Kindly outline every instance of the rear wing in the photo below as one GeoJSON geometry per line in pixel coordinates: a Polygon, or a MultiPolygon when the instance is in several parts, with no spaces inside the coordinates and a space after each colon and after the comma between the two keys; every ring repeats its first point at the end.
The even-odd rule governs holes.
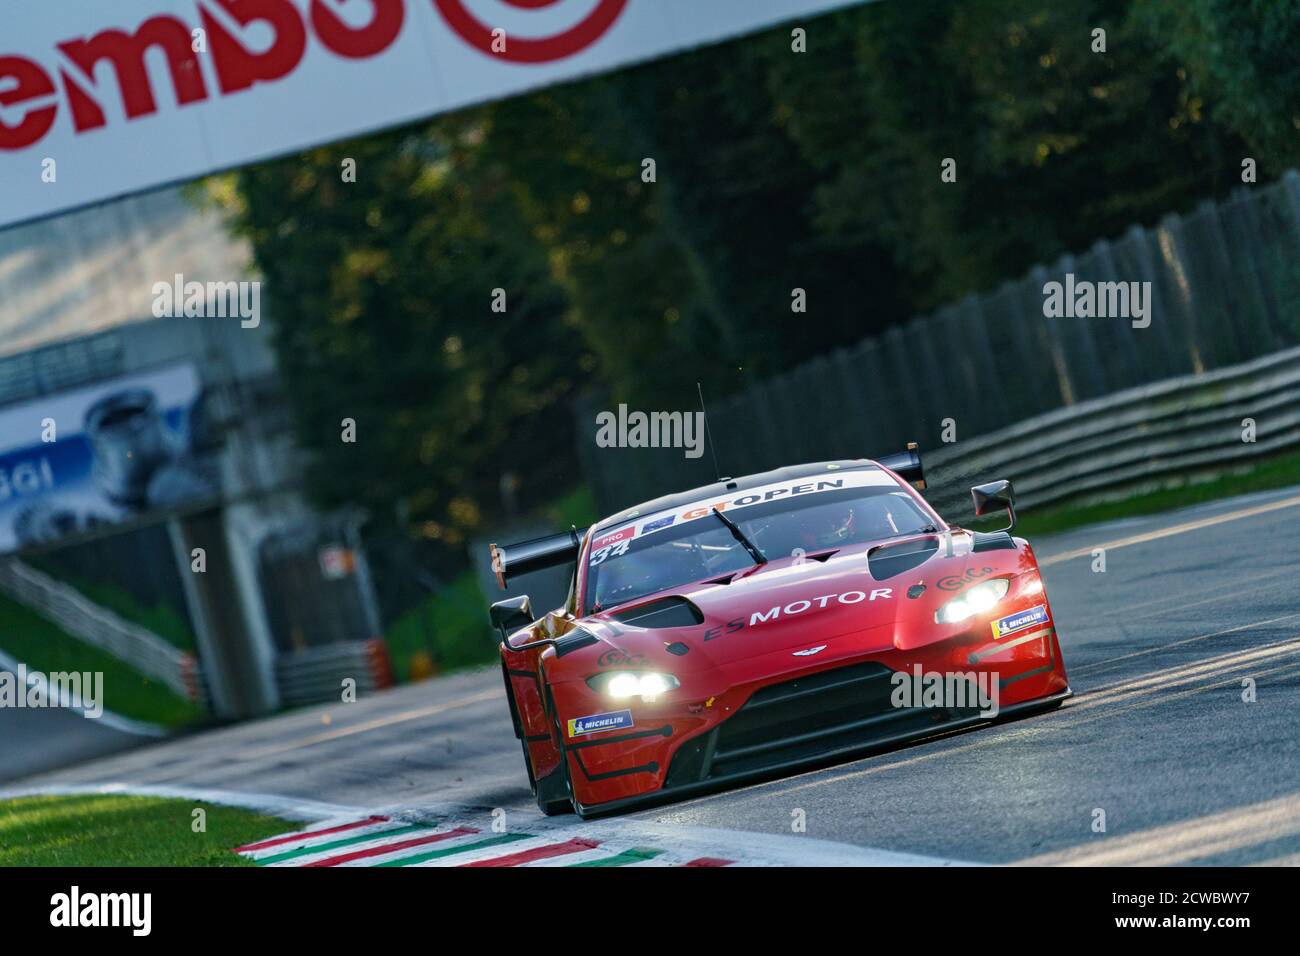
{"type": "Polygon", "coordinates": [[[919,490],[924,490],[926,486],[922,462],[918,444],[910,441],[904,451],[876,459],[877,464],[891,470],[910,483],[919,490]]]}
{"type": "Polygon", "coordinates": [[[504,590],[512,577],[576,561],[587,529],[579,530],[575,527],[567,531],[504,546],[493,544],[489,545],[493,571],[500,587],[504,590]]]}

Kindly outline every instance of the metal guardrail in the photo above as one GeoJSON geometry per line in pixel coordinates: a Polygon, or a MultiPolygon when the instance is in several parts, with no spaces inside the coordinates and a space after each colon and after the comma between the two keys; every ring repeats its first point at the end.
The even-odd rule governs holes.
{"type": "Polygon", "coordinates": [[[969,485],[1000,478],[1014,481],[1018,502],[1025,507],[1041,506],[1077,496],[1106,497],[1111,490],[1130,494],[1143,484],[1158,484],[1170,476],[1223,467],[1300,444],[1300,347],[1213,372],[1180,377],[1132,389],[1030,418],[998,431],[934,450],[925,455],[929,484],[925,497],[942,513],[954,519],[970,512],[969,485]],[[1244,418],[1255,421],[1255,441],[1243,441],[1244,418]]]}
{"type": "Polygon", "coordinates": [[[382,639],[330,644],[281,655],[276,661],[276,674],[282,702],[289,707],[340,699],[345,678],[355,680],[358,693],[392,686],[393,680],[386,647],[382,639]]]}
{"type": "MultiPolygon", "coordinates": [[[[1247,187],[1181,215],[1172,213],[1151,227],[1130,227],[1123,235],[1030,269],[1024,276],[808,361],[721,398],[707,397],[712,452],[688,460],[680,448],[601,448],[596,445],[596,413],[612,409],[611,397],[597,390],[586,394],[575,410],[580,456],[600,513],[612,513],[666,493],[715,481],[714,452],[723,475],[746,475],[794,463],[887,454],[915,440],[932,453],[939,449],[948,423],[955,420],[961,437],[1005,433],[1008,422],[1037,422],[1058,409],[1083,408],[1128,390],[1191,375],[1211,375],[1300,345],[1300,172],[1291,169],[1276,183],[1247,187]],[[1094,318],[1048,315],[1044,287],[1072,275],[1081,282],[1149,282],[1145,328],[1124,317],[1094,318]]],[[[695,391],[682,396],[682,409],[694,408],[695,391]]],[[[1160,454],[1190,453],[1175,442],[1160,454]]],[[[812,312],[789,321],[818,322],[812,312]]]]}
{"type": "Polygon", "coordinates": [[[121,660],[136,670],[162,683],[181,696],[207,707],[206,691],[198,661],[193,654],[180,650],[150,631],[127,621],[87,598],[74,588],[17,560],[0,560],[0,592],[60,627],[66,633],[121,660]]]}

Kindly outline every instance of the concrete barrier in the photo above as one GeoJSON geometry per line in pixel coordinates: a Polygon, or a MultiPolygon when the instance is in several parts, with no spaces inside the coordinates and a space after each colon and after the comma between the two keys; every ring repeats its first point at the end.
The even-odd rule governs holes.
{"type": "Polygon", "coordinates": [[[333,643],[280,655],[276,662],[276,673],[282,703],[291,706],[340,700],[345,679],[355,680],[358,693],[386,688],[394,683],[385,643],[380,639],[363,641],[333,643]]]}

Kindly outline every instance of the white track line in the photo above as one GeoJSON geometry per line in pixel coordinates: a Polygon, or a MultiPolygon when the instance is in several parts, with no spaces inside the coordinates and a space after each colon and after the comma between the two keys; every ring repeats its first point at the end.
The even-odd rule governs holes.
{"type": "Polygon", "coordinates": [[[410,831],[402,821],[390,821],[370,827],[363,827],[355,831],[314,838],[300,843],[288,844],[255,851],[246,851],[242,854],[256,861],[269,860],[289,853],[320,847],[316,852],[301,855],[284,863],[270,863],[266,865],[286,865],[299,867],[318,860],[337,856],[349,852],[400,841],[420,835],[417,831],[410,831]],[[344,840],[358,840],[344,847],[329,847],[344,840]],[[397,834],[392,834],[393,830],[402,830],[397,834]],[[363,842],[360,837],[370,837],[363,842]]]}
{"type": "Polygon", "coordinates": [[[1040,568],[1089,556],[1096,550],[1112,551],[1202,529],[1224,523],[1256,516],[1279,510],[1300,506],[1300,496],[1295,496],[1200,519],[1185,522],[1118,539],[1079,548],[1059,554],[1048,556],[1038,561],[1040,568]]]}
{"type": "MultiPolygon", "coordinates": [[[[413,865],[420,868],[444,868],[461,866],[472,863],[504,858],[519,853],[565,842],[574,837],[554,834],[545,834],[444,857],[421,862],[413,865]]],[[[477,835],[480,840],[494,836],[491,832],[477,835]]],[[[609,856],[607,852],[601,856],[609,856]]]]}
{"type": "MultiPolygon", "coordinates": [[[[432,851],[459,848],[482,840],[486,837],[483,832],[469,833],[434,843],[419,845],[397,850],[379,857],[357,859],[338,864],[339,867],[370,867],[383,863],[390,863],[432,851]]],[[[346,850],[339,850],[340,855],[346,850]]]]}
{"type": "Polygon", "coordinates": [[[596,862],[617,855],[629,847],[614,849],[601,846],[593,849],[551,858],[533,861],[520,865],[526,868],[551,867],[564,867],[581,863],[596,862]]]}
{"type": "Polygon", "coordinates": [[[112,782],[112,783],[80,785],[54,785],[0,789],[0,800],[23,796],[73,796],[103,794],[115,794],[182,799],[231,806],[292,820],[321,822],[333,819],[361,819],[372,814],[354,807],[290,797],[230,791],[220,789],[112,782]]]}

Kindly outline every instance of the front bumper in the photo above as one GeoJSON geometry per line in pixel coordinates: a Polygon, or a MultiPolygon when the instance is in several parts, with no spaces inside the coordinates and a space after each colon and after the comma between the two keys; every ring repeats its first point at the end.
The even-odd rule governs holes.
{"type": "Polygon", "coordinates": [[[714,774],[705,779],[666,785],[661,789],[592,806],[584,805],[577,809],[584,819],[653,806],[658,804],[706,794],[738,785],[781,776],[792,771],[854,755],[859,756],[888,749],[899,744],[917,741],[936,734],[955,731],[984,723],[996,723],[1022,716],[1056,705],[1072,696],[1072,690],[1068,687],[1062,691],[1001,709],[997,717],[990,720],[979,716],[960,718],[920,731],[908,730],[880,736],[873,740],[850,743],[841,747],[750,770],[744,770],[720,775],[714,774]]]}
{"type": "Polygon", "coordinates": [[[995,716],[986,716],[976,707],[894,706],[894,674],[910,672],[913,661],[928,672],[958,663],[954,659],[925,661],[926,655],[885,655],[884,659],[829,662],[819,670],[731,689],[703,712],[698,704],[638,715],[636,729],[563,742],[578,812],[585,817],[686,797],[826,762],[980,724],[998,721],[1057,703],[1071,696],[1054,631],[1049,625],[1035,642],[1021,642],[998,655],[1000,662],[963,658],[968,671],[987,670],[999,682],[1001,703],[995,716]]]}

